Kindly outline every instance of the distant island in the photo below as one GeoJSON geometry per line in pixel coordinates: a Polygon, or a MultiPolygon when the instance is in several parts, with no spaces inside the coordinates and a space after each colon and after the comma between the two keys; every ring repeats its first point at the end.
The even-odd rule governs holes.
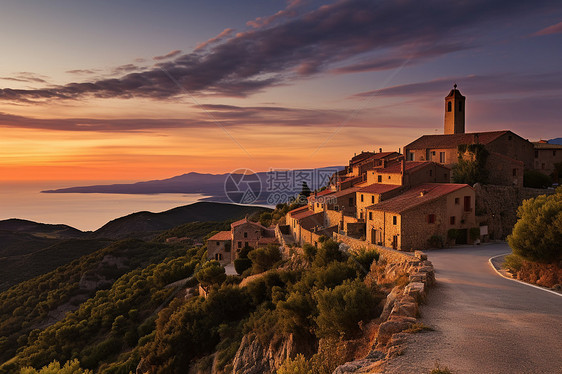
{"type": "MultiPolygon", "coordinates": [[[[185,174],[166,179],[146,181],[127,184],[118,184],[82,186],[40,191],[44,193],[95,193],[118,194],[153,194],[176,193],[197,193],[205,195],[204,201],[230,202],[225,192],[225,183],[232,174],[228,173],[222,174],[212,174],[191,172],[185,174]]],[[[316,189],[326,185],[331,174],[344,168],[343,166],[291,170],[287,176],[285,171],[277,170],[255,173],[261,183],[260,193],[254,204],[271,204],[271,199],[267,200],[272,194],[281,191],[289,195],[298,193],[301,189],[304,180],[311,189],[316,189]]],[[[275,203],[284,201],[279,199],[275,203]]]]}

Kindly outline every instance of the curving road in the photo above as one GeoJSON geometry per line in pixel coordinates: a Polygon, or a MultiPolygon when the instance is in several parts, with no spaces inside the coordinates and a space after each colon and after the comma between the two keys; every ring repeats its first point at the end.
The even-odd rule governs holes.
{"type": "Polygon", "coordinates": [[[434,265],[438,284],[431,290],[426,304],[421,309],[423,323],[432,327],[435,331],[409,335],[405,354],[392,360],[384,373],[427,373],[434,368],[436,361],[452,370],[456,374],[464,373],[493,374],[539,373],[562,374],[562,296],[554,294],[500,277],[487,262],[490,257],[511,251],[506,243],[440,250],[426,251],[434,265]]]}

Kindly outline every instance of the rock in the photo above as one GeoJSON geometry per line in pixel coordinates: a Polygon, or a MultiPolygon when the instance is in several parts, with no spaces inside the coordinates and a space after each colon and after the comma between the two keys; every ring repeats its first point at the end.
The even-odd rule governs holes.
{"type": "Polygon", "coordinates": [[[420,260],[427,260],[427,256],[424,252],[420,251],[415,251],[414,254],[414,256],[420,260]]]}
{"type": "Polygon", "coordinates": [[[390,314],[392,315],[410,317],[416,317],[418,314],[418,304],[415,302],[410,302],[398,301],[394,303],[394,305],[390,314]]]}
{"type": "Polygon", "coordinates": [[[349,362],[339,366],[334,370],[332,374],[369,373],[373,372],[373,369],[380,364],[381,360],[385,359],[386,355],[385,353],[379,350],[373,350],[363,359],[357,360],[349,362]]]}
{"type": "Polygon", "coordinates": [[[404,319],[394,319],[385,322],[379,326],[379,330],[377,340],[379,345],[386,345],[391,338],[393,334],[401,332],[407,329],[412,325],[411,321],[404,319]]]}
{"type": "Polygon", "coordinates": [[[424,299],[425,295],[425,287],[424,283],[420,282],[412,282],[407,285],[404,290],[404,295],[408,295],[413,297],[415,300],[420,301],[424,299]]]}
{"type": "Polygon", "coordinates": [[[388,295],[382,312],[380,316],[381,320],[383,321],[387,320],[390,315],[392,309],[394,305],[394,303],[398,296],[400,295],[401,291],[399,287],[394,287],[390,293],[388,295]]]}
{"type": "Polygon", "coordinates": [[[424,284],[427,283],[427,273],[417,272],[415,272],[410,274],[409,279],[410,282],[423,282],[424,284]]]}

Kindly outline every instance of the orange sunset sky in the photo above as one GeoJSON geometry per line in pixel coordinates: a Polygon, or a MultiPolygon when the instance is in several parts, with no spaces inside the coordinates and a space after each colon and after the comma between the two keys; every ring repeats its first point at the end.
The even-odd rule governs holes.
{"type": "Polygon", "coordinates": [[[443,99],[455,82],[467,99],[467,132],[509,129],[532,141],[561,137],[562,62],[562,4],[548,1],[445,2],[391,1],[276,1],[136,2],[14,1],[3,2],[0,18],[0,44],[3,50],[0,71],[0,181],[95,180],[119,181],[157,179],[191,172],[226,173],[241,167],[259,171],[275,168],[299,168],[344,165],[353,153],[365,150],[397,150],[421,135],[443,132],[443,99]]]}

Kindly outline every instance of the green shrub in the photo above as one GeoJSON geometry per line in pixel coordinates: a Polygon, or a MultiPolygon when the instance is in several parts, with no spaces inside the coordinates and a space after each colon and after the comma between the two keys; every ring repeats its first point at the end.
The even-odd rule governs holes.
{"type": "Polygon", "coordinates": [[[238,258],[234,260],[234,267],[237,273],[241,275],[248,269],[252,267],[252,262],[250,259],[246,258],[238,258]]]}
{"type": "Polygon", "coordinates": [[[546,188],[552,186],[552,178],[549,176],[544,174],[537,170],[526,170],[524,173],[523,183],[525,187],[536,188],[546,188]]]}
{"type": "Polygon", "coordinates": [[[303,253],[305,257],[308,261],[310,261],[314,260],[315,257],[317,252],[317,248],[314,246],[310,244],[307,243],[303,245],[303,253]]]}
{"type": "Polygon", "coordinates": [[[451,240],[456,240],[458,237],[459,233],[457,229],[452,228],[448,230],[447,234],[447,238],[451,240]]]}
{"type": "Polygon", "coordinates": [[[196,278],[200,283],[201,287],[207,292],[214,286],[219,286],[223,283],[226,278],[225,270],[218,261],[213,260],[206,263],[203,266],[196,274],[196,278]]]}
{"type": "Polygon", "coordinates": [[[516,272],[520,270],[523,265],[523,259],[519,256],[515,254],[511,254],[507,256],[506,255],[503,265],[503,267],[514,272],[516,272]]]}
{"type": "Polygon", "coordinates": [[[322,246],[318,250],[314,260],[314,266],[319,267],[325,266],[334,261],[342,261],[345,259],[345,255],[339,250],[339,245],[336,241],[329,239],[322,243],[322,246]]]}
{"type": "Polygon", "coordinates": [[[378,262],[380,255],[377,251],[373,250],[366,250],[365,248],[361,248],[353,257],[361,267],[364,272],[368,272],[373,262],[378,262]]]}
{"type": "Polygon", "coordinates": [[[255,274],[263,272],[270,269],[278,262],[282,259],[281,253],[280,253],[278,245],[275,244],[271,244],[266,247],[257,248],[253,250],[248,253],[248,257],[252,262],[252,272],[255,274]]]}
{"type": "Polygon", "coordinates": [[[281,366],[277,369],[277,374],[312,374],[312,367],[311,365],[302,354],[298,354],[294,359],[289,358],[285,360],[281,366]]]}
{"type": "Polygon", "coordinates": [[[314,295],[318,305],[318,316],[315,320],[318,326],[317,336],[322,337],[349,337],[360,331],[358,322],[367,320],[374,316],[376,307],[378,302],[364,283],[358,280],[353,281],[347,281],[343,284],[332,289],[318,290],[314,295]]]}
{"type": "Polygon", "coordinates": [[[548,196],[542,195],[532,199],[525,200],[522,205],[518,208],[518,220],[513,229],[512,234],[508,236],[508,242],[514,253],[527,260],[543,262],[553,262],[562,259],[562,248],[560,244],[562,241],[562,187],[559,187],[553,195],[548,196]]]}
{"type": "Polygon", "coordinates": [[[92,371],[88,370],[81,369],[79,361],[75,359],[67,362],[62,367],[58,361],[54,361],[48,365],[38,370],[31,367],[26,367],[21,369],[20,374],[92,374],[92,371]]]}
{"type": "Polygon", "coordinates": [[[470,228],[469,233],[470,239],[474,241],[480,238],[480,228],[478,227],[472,227],[474,228],[470,228]]]}

